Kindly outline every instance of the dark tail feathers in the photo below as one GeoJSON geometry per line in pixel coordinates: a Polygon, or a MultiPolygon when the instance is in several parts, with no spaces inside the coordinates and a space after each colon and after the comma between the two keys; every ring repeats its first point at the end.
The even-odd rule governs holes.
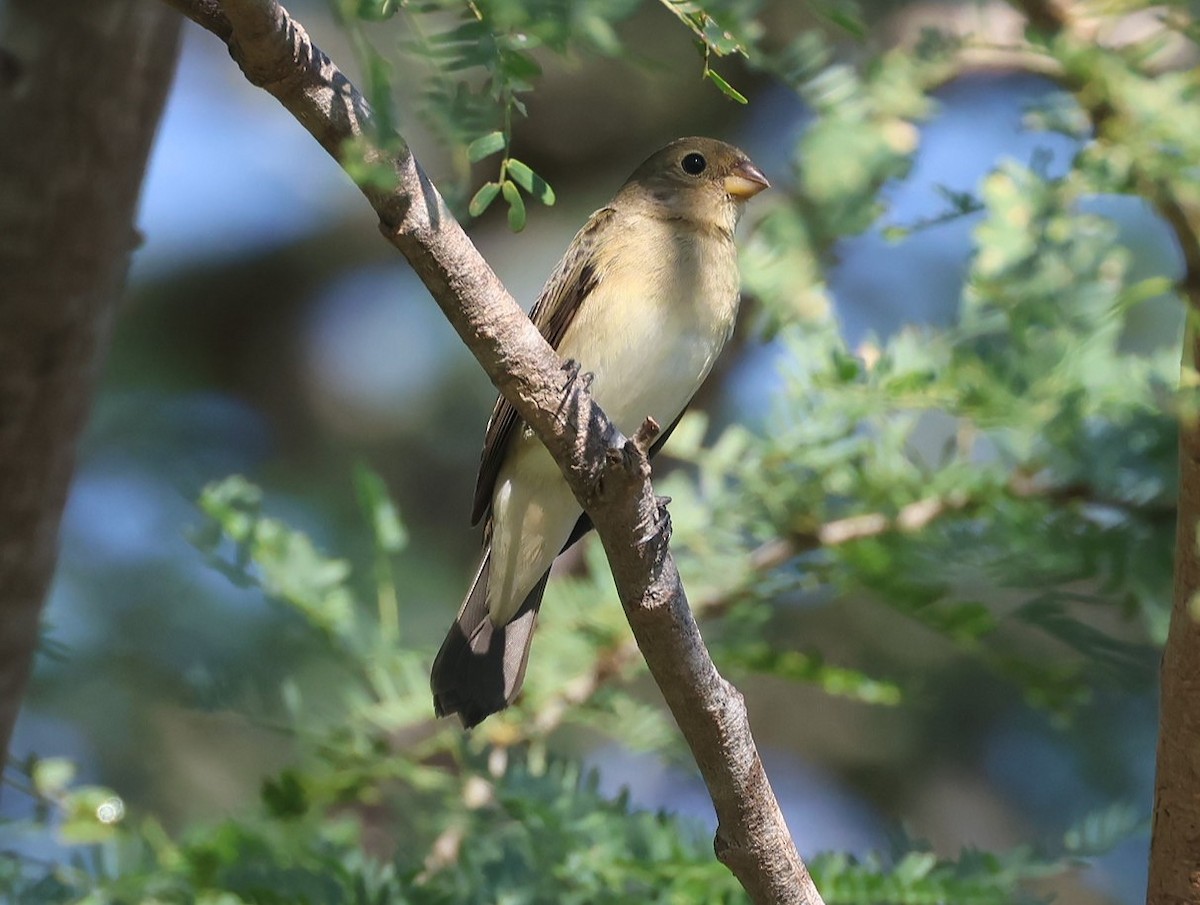
{"type": "Polygon", "coordinates": [[[435,712],[439,717],[457,713],[465,727],[469,728],[512,703],[522,685],[538,611],[549,575],[548,571],[530,592],[512,619],[505,626],[495,627],[488,614],[486,596],[490,565],[490,547],[484,553],[479,569],[460,611],[434,661],[431,678],[435,712]]]}

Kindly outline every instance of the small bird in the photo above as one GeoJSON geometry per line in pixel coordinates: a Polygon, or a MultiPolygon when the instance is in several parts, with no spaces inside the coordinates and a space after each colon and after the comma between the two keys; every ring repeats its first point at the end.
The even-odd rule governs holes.
{"type": "MultiPolygon", "coordinates": [[[[739,300],[739,279],[733,234],[745,201],[769,186],[766,178],[741,150],[715,139],[692,137],[673,141],[639,166],[609,204],[594,213],[573,240],[533,306],[530,318],[558,353],[592,375],[591,395],[621,432],[631,436],[648,416],[668,427],[654,448],[661,447],[733,332],[739,300]]],[[[475,494],[472,525],[486,518],[482,557],[469,591],[433,665],[431,683],[437,716],[456,713],[467,728],[511,704],[522,684],[536,618],[554,559],[591,526],[548,451],[501,395],[488,422],[475,494]]]]}

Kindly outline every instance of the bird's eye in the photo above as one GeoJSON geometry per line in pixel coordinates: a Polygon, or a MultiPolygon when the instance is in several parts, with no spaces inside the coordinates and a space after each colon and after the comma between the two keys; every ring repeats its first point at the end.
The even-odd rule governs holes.
{"type": "Polygon", "coordinates": [[[701,154],[693,152],[686,155],[681,162],[682,169],[687,173],[694,176],[701,174],[706,168],[707,162],[701,154]]]}

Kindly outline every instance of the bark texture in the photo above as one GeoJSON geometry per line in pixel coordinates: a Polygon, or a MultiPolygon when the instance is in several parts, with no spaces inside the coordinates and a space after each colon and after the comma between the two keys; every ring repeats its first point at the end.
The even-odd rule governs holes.
{"type": "MultiPolygon", "coordinates": [[[[1200,599],[1200,545],[1197,532],[1200,525],[1200,427],[1193,418],[1181,426],[1179,499],[1173,608],[1161,668],[1159,734],[1156,763],[1155,797],[1147,896],[1147,905],[1193,905],[1200,902],[1200,628],[1192,601],[1200,599]]],[[[1189,329],[1191,367],[1200,360],[1200,331],[1189,329]]],[[[1200,291],[1196,292],[1196,302],[1200,303],[1200,291]]]]}
{"type": "MultiPolygon", "coordinates": [[[[1200,905],[1200,409],[1200,396],[1194,391],[1180,418],[1178,515],[1172,612],[1160,672],[1160,706],[1154,805],[1146,905],[1200,905]]],[[[1200,212],[1186,210],[1174,197],[1158,198],[1158,208],[1174,232],[1184,258],[1185,273],[1179,287],[1189,311],[1183,356],[1184,386],[1194,386],[1191,376],[1200,364],[1200,227],[1200,212]]]]}
{"type": "Polygon", "coordinates": [[[559,359],[476,250],[400,138],[377,135],[368,104],[327,56],[312,44],[303,28],[274,0],[222,0],[216,13],[211,0],[167,0],[224,41],[248,80],[270,92],[339,163],[364,163],[390,175],[390,185],[376,178],[359,185],[379,217],[383,234],[402,252],[487,374],[549,449],[591,519],[605,547],[620,598],[652,672],[694,754],[710,792],[719,820],[715,849],[756,903],[816,905],[822,901],[791,839],[755,748],[741,696],[717,673],[690,612],[669,547],[669,523],[651,485],[646,452],[658,429],[649,421],[632,441],[623,438],[591,400],[586,383],[559,359]]]}
{"type": "Polygon", "coordinates": [[[174,67],[180,19],[171,11],[143,0],[10,0],[0,7],[0,753],[7,749],[38,641],[39,616],[56,561],[59,525],[80,437],[105,351],[109,325],[138,238],[133,222],[146,161],[174,67]]]}

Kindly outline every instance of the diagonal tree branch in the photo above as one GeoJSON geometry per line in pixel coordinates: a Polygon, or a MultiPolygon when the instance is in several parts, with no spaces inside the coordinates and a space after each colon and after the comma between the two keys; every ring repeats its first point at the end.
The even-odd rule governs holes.
{"type": "Polygon", "coordinates": [[[821,898],[795,848],[758,756],[741,695],[718,674],[699,634],[668,547],[669,521],[651,486],[646,451],[658,428],[649,421],[633,440],[625,440],[592,401],[576,369],[564,365],[482,259],[400,138],[377,135],[369,104],[330,60],[311,42],[303,28],[275,0],[167,0],[224,41],[248,80],[273,94],[337,161],[387,171],[387,185],[374,178],[359,185],[379,217],[382,232],[404,255],[486,373],[546,445],[593,522],[606,551],[627,617],[651,670],[696,759],[718,814],[715,851],[757,903],[820,904],[821,898]]]}

